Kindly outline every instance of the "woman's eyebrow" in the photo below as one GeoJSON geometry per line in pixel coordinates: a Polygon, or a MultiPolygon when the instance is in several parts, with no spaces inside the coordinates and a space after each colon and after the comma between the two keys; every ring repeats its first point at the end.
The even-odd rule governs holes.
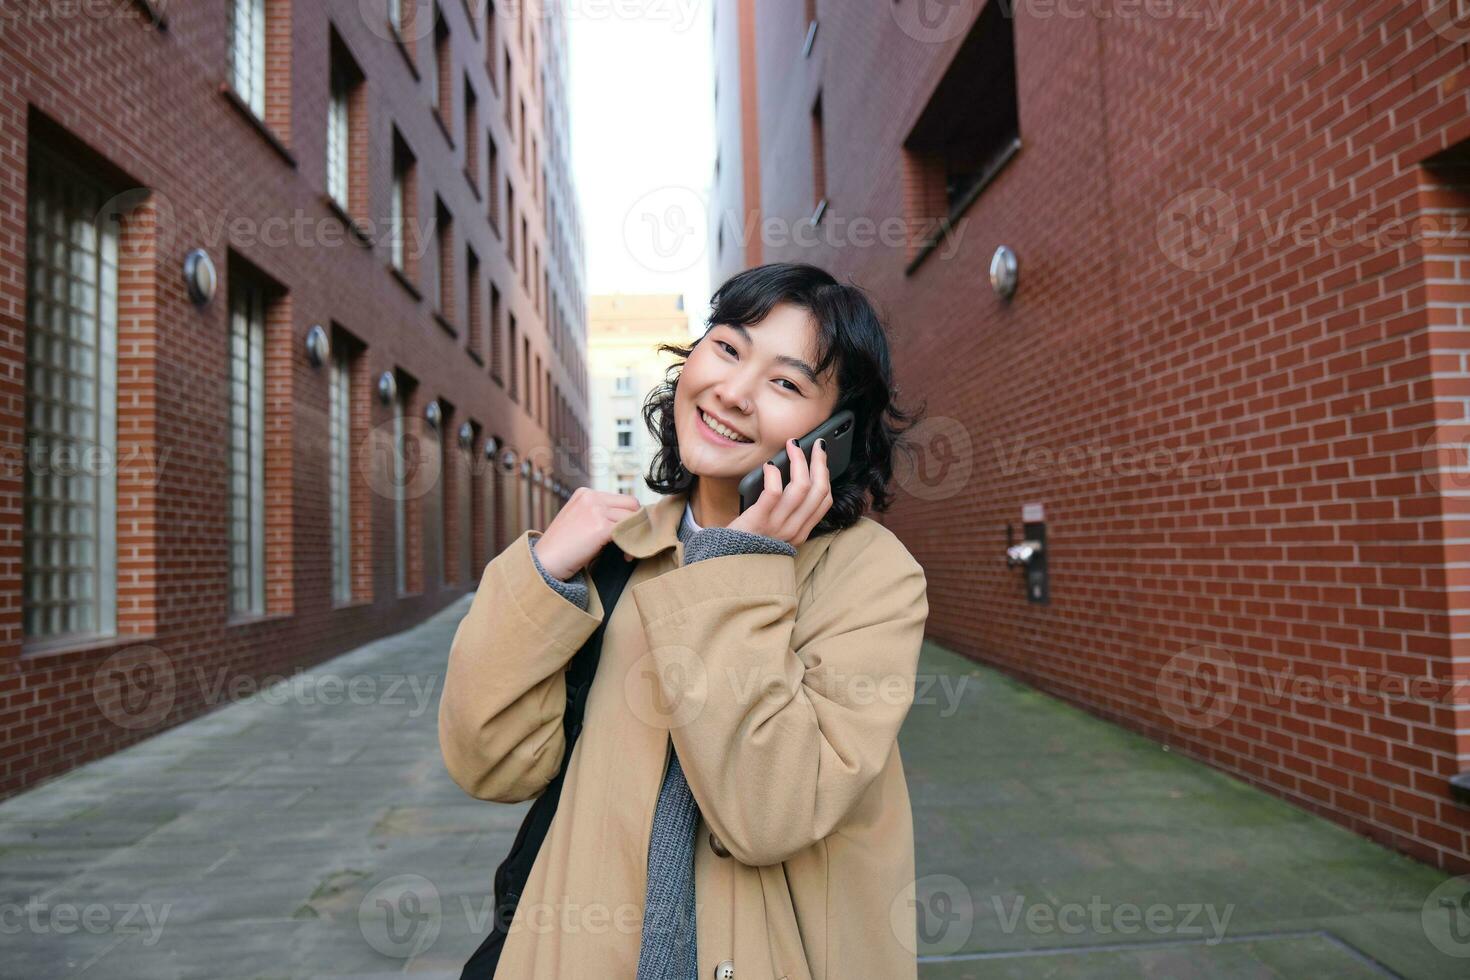
{"type": "MultiPolygon", "coordinates": [[[[813,368],[802,360],[786,355],[778,355],[775,360],[798,371],[814,385],[819,385],[819,381],[813,368]]],[[[736,331],[747,344],[754,344],[751,335],[745,325],[737,323],[724,324],[736,331]]]]}

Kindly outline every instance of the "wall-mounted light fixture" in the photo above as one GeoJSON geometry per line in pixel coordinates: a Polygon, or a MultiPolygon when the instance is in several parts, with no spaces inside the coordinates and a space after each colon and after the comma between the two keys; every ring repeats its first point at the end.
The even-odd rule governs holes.
{"type": "Polygon", "coordinates": [[[992,287],[1000,298],[1009,300],[1014,294],[1018,284],[1018,256],[1009,246],[1001,245],[996,250],[992,259],[989,272],[992,287]]]}
{"type": "Polygon", "coordinates": [[[215,267],[206,250],[195,248],[184,257],[183,274],[189,296],[192,302],[199,307],[208,304],[217,291],[218,281],[215,267]]]}
{"type": "Polygon", "coordinates": [[[424,411],[424,418],[432,431],[439,431],[442,421],[442,409],[437,399],[433,399],[428,402],[424,411]]]}
{"type": "Polygon", "coordinates": [[[516,455],[514,450],[510,448],[505,448],[501,456],[501,465],[505,472],[510,473],[514,471],[516,462],[516,455]]]}
{"type": "Polygon", "coordinates": [[[397,382],[393,371],[389,370],[381,374],[377,385],[380,401],[385,404],[390,404],[394,402],[397,396],[397,382]]]}
{"type": "Polygon", "coordinates": [[[310,363],[315,367],[319,367],[326,362],[330,355],[331,349],[329,335],[321,324],[314,324],[307,332],[305,340],[306,352],[310,363]]]}
{"type": "Polygon", "coordinates": [[[474,429],[470,422],[466,421],[460,427],[458,431],[458,437],[460,448],[468,450],[472,445],[473,441],[474,429]]]}
{"type": "Polygon", "coordinates": [[[493,462],[499,450],[498,442],[494,436],[487,436],[484,442],[483,451],[485,459],[493,462]]]}

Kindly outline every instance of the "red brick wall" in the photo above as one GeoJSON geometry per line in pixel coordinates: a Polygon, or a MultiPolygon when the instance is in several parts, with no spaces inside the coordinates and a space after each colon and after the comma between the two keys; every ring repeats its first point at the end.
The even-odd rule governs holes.
{"type": "MultiPolygon", "coordinates": [[[[123,217],[118,374],[118,637],[42,653],[25,650],[21,630],[22,469],[13,465],[0,475],[0,796],[7,795],[225,703],[232,686],[278,677],[420,620],[475,584],[445,579],[443,553],[422,538],[439,524],[440,485],[423,486],[409,501],[410,595],[399,597],[394,586],[393,509],[377,434],[389,431],[392,408],[377,399],[377,378],[386,370],[412,380],[408,412],[417,420],[430,396],[453,402],[455,422],[468,420],[522,454],[548,436],[468,350],[467,338],[484,324],[448,331],[431,317],[436,296],[417,295],[387,271],[392,127],[402,132],[416,157],[419,223],[432,217],[436,194],[454,215],[451,311],[490,308],[468,303],[462,266],[467,242],[481,259],[477,288],[499,287],[501,316],[513,313],[536,354],[551,351],[550,339],[465,172],[462,102],[466,74],[479,95],[479,121],[503,148],[515,149],[487,75],[484,27],[472,29],[466,4],[442,4],[453,47],[451,142],[426,102],[427,87],[383,25],[365,23],[356,0],[309,3],[270,0],[269,11],[290,16],[269,30],[266,119],[255,123],[226,95],[228,2],[168,4],[166,30],[148,24],[139,5],[25,5],[6,13],[0,35],[0,127],[8,136],[0,151],[0,446],[16,462],[24,450],[27,147],[49,121],[85,147],[71,155],[124,188],[152,187],[123,217]],[[228,278],[233,254],[286,290],[272,310],[267,335],[267,614],[251,621],[227,622],[228,278]],[[305,332],[316,323],[344,330],[363,345],[352,366],[354,602],[332,606],[327,434],[328,370],[311,366],[304,351],[305,332]],[[352,216],[376,225],[368,241],[352,238],[324,196],[329,33],[334,28],[367,78],[352,111],[370,127],[353,141],[365,154],[351,173],[352,216]],[[202,309],[189,302],[180,273],[185,254],[206,248],[221,278],[217,296],[202,309]],[[118,719],[119,685],[136,681],[140,668],[154,669],[155,688],[146,713],[118,719]]],[[[581,323],[579,260],[563,256],[551,280],[563,311],[581,323]]],[[[534,100],[528,122],[541,138],[542,114],[530,86],[529,48],[511,40],[515,90],[534,100]]],[[[430,25],[406,30],[420,72],[432,62],[430,25]]],[[[560,384],[580,390],[581,355],[556,362],[560,384]]],[[[511,153],[501,172],[529,200],[528,180],[511,153]]],[[[540,18],[527,17],[542,57],[550,55],[540,18]]],[[[551,70],[549,95],[565,113],[560,74],[551,70]]],[[[549,193],[564,194],[566,161],[552,159],[559,175],[549,193]]],[[[550,237],[535,214],[528,231],[538,245],[550,237]]],[[[575,208],[557,209],[574,224],[575,208]]],[[[486,465],[478,443],[473,465],[486,465]]],[[[581,241],[571,226],[560,237],[581,241]]]]}
{"type": "Polygon", "coordinates": [[[1418,858],[1460,873],[1470,868],[1470,811],[1451,800],[1447,778],[1470,767],[1470,727],[1454,717],[1464,696],[1450,682],[1466,675],[1466,478],[1440,469],[1465,463],[1469,274],[1463,239],[1413,233],[1442,204],[1470,213],[1463,168],[1427,168],[1431,156],[1470,138],[1470,48],[1454,24],[1432,24],[1420,2],[1133,4],[1106,18],[1062,16],[1087,4],[1014,5],[1022,148],[935,251],[907,273],[905,244],[859,240],[851,219],[906,221],[915,215],[901,146],[965,32],[916,20],[916,0],[877,4],[818,3],[820,29],[811,58],[800,56],[805,26],[799,4],[757,0],[762,215],[793,231],[810,213],[808,105],[823,90],[829,208],[812,247],[766,239],[766,260],[813,260],[868,288],[889,318],[904,400],[927,399],[926,475],[905,470],[906,489],[887,521],[927,569],[934,640],[1418,858]],[[1006,528],[1031,501],[1046,505],[1052,603],[1027,604],[1019,574],[1003,563],[1006,528]],[[1008,304],[993,295],[986,268],[1001,243],[1020,255],[1020,290],[1008,304]],[[1382,693],[1389,684],[1414,685],[1410,698],[1382,693]],[[1323,681],[1349,685],[1341,695],[1313,689],[1323,681]]]}

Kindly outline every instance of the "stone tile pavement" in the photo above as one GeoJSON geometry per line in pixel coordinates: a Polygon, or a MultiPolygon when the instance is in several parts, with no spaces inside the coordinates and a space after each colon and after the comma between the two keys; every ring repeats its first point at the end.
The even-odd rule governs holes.
{"type": "MultiPolygon", "coordinates": [[[[494,806],[469,799],[447,778],[438,755],[436,721],[443,663],[468,596],[417,627],[363,647],[0,804],[0,977],[180,978],[453,977],[488,927],[491,872],[509,847],[527,805],[494,806]]],[[[922,979],[1013,978],[1468,977],[1470,973],[1467,885],[931,644],[925,648],[918,699],[900,739],[915,814],[922,979]]]]}

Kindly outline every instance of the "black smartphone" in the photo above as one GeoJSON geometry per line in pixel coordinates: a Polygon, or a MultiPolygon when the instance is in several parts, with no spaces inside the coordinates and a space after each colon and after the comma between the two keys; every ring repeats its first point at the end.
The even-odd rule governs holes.
{"type": "MultiPolygon", "coordinates": [[[[851,460],[852,441],[854,436],[854,413],[849,409],[843,409],[833,415],[796,441],[805,459],[810,460],[812,449],[818,439],[824,439],[830,480],[834,482],[845,471],[851,460]]],[[[765,488],[764,463],[742,478],[739,488],[741,513],[754,504],[765,488]]],[[[770,462],[779,468],[783,488],[790,482],[790,456],[784,447],[770,462]]]]}

